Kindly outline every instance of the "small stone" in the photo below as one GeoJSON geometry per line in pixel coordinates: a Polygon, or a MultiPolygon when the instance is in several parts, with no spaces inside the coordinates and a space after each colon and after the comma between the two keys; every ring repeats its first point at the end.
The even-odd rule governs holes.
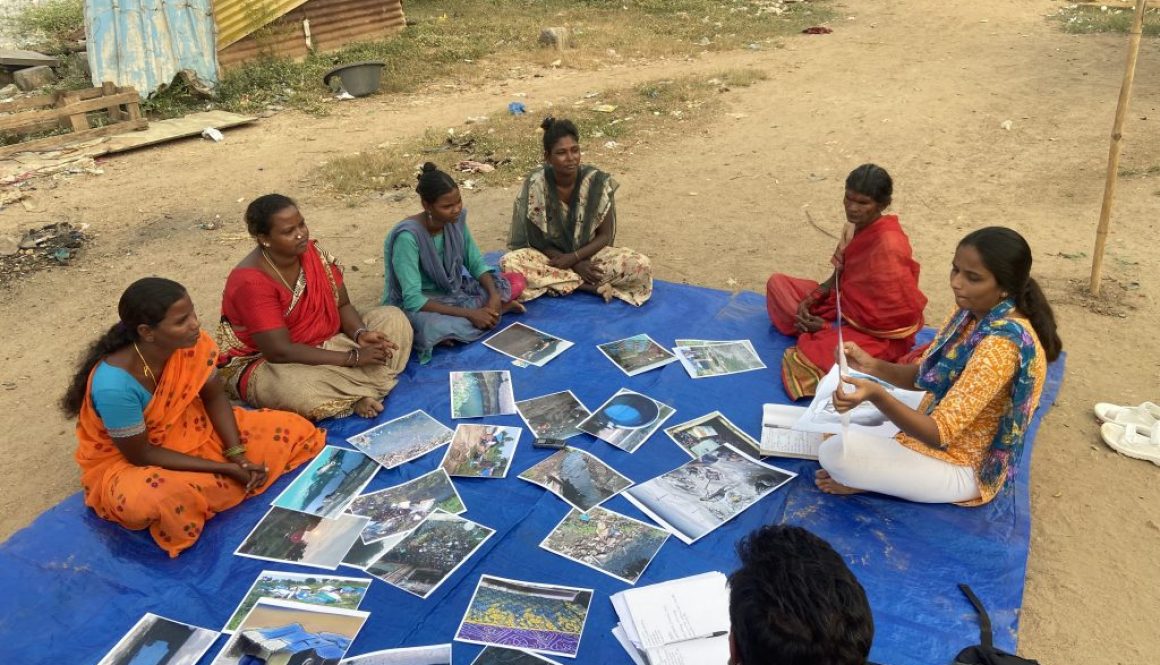
{"type": "Polygon", "coordinates": [[[13,82],[12,84],[4,85],[0,90],[0,98],[9,98],[19,94],[20,90],[13,82]]]}
{"type": "Polygon", "coordinates": [[[59,79],[51,67],[45,66],[37,66],[19,70],[14,73],[15,84],[23,91],[32,91],[55,83],[59,79]]]}
{"type": "Polygon", "coordinates": [[[19,242],[15,239],[7,236],[0,236],[0,256],[8,256],[16,254],[20,248],[19,242]]]}
{"type": "Polygon", "coordinates": [[[571,34],[569,29],[564,27],[548,27],[542,29],[539,38],[539,42],[542,46],[549,47],[559,50],[563,50],[569,48],[571,39],[571,34]]]}

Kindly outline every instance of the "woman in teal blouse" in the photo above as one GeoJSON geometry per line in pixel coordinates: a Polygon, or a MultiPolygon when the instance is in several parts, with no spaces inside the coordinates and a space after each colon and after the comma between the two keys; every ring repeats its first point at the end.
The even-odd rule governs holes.
{"type": "Polygon", "coordinates": [[[523,276],[513,273],[499,273],[487,265],[466,224],[466,215],[458,187],[451,177],[429,162],[423,165],[416,189],[422,201],[423,212],[402,220],[387,237],[384,246],[386,281],[382,302],[402,308],[411,322],[415,334],[413,346],[422,362],[428,362],[434,345],[453,341],[468,342],[477,339],[496,326],[502,314],[511,311],[521,312],[525,310],[516,300],[525,285],[523,276]]]}

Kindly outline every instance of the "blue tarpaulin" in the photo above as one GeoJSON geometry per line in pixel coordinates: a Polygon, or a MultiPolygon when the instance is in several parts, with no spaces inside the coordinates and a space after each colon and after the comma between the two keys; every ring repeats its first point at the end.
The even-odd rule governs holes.
{"type": "MultiPolygon", "coordinates": [[[[1015,649],[1029,539],[1030,439],[1017,480],[993,502],[980,508],[922,505],[871,495],[836,497],[820,493],[811,482],[816,463],[797,460],[768,460],[802,475],[690,547],[671,537],[637,584],[644,585],[712,570],[729,572],[736,566],[735,541],[761,524],[784,522],[804,526],[833,543],[868,591],[877,630],[871,659],[887,665],[935,665],[949,662],[958,649],[978,641],[977,617],[955,585],[968,582],[990,610],[998,647],[1015,649]]],[[[677,408],[670,425],[718,410],[751,435],[759,436],[763,402],[786,402],[777,371],[782,351],[792,342],[769,327],[762,297],[659,282],[652,300],[640,309],[583,296],[537,300],[522,317],[505,316],[503,326],[516,319],[577,344],[542,368],[513,366],[509,359],[479,344],[437,350],[430,365],[410,364],[377,423],[420,408],[451,427],[448,376],[450,370],[510,369],[517,401],[569,388],[591,409],[625,386],[677,408]],[[723,377],[692,380],[679,363],[629,378],[598,352],[595,344],[646,332],[665,346],[677,339],[751,339],[769,369],[723,377]]],[[[219,630],[261,570],[318,571],[238,557],[231,554],[288,482],[287,476],[265,494],[211,520],[197,545],[172,561],[142,532],[130,532],[94,516],[75,494],[0,546],[0,662],[25,664],[94,663],[146,612],[219,630]]],[[[590,588],[596,593],[576,663],[630,663],[609,632],[616,621],[608,596],[627,584],[538,548],[539,543],[570,509],[562,500],[515,476],[551,453],[533,447],[526,429],[506,479],[455,479],[471,519],[497,530],[484,546],[425,601],[376,580],[360,608],[372,613],[348,654],[451,641],[481,574],[590,588]]],[[[596,455],[636,482],[648,480],[689,460],[664,433],[657,433],[632,455],[583,434],[569,443],[596,455]]],[[[393,486],[439,467],[444,449],[397,468],[380,471],[366,491],[393,486]]],[[[1042,406],[1027,436],[1032,440],[1062,381],[1063,361],[1052,365],[1042,406]]],[[[345,438],[369,427],[367,420],[350,418],[328,423],[330,443],[345,445],[345,438]]],[[[481,647],[456,643],[455,663],[469,663],[481,647]]],[[[640,519],[645,517],[620,496],[604,506],[640,519]]],[[[525,426],[515,415],[482,419],[488,423],[525,426]]],[[[340,567],[340,574],[362,576],[360,571],[340,567]]],[[[224,642],[222,638],[203,662],[208,663],[224,642]]]]}

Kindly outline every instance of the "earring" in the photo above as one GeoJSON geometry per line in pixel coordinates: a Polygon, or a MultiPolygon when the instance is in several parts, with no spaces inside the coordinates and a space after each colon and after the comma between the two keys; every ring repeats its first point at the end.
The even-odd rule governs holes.
{"type": "Polygon", "coordinates": [[[270,243],[262,243],[262,246],[268,248],[270,247],[270,243]]]}

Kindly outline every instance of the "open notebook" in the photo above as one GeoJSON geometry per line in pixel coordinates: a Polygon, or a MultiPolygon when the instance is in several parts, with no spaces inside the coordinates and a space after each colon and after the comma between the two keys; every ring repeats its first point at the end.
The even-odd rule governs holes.
{"type": "Polygon", "coordinates": [[[799,431],[792,428],[806,411],[806,407],[778,404],[764,404],[763,410],[762,430],[760,444],[760,453],[764,455],[817,460],[818,456],[818,449],[826,434],[799,431]]]}

